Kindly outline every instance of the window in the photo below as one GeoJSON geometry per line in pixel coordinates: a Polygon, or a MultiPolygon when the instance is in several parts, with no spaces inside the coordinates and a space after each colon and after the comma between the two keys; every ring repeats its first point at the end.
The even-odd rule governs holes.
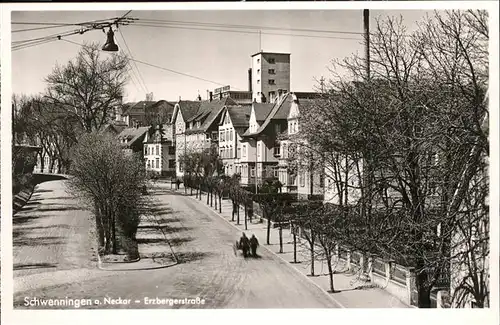
{"type": "Polygon", "coordinates": [[[251,170],[251,177],[255,177],[255,167],[252,167],[251,170]]]}
{"type": "Polygon", "coordinates": [[[279,157],[280,155],[280,145],[278,144],[273,148],[274,154],[275,157],[279,157]]]}
{"type": "Polygon", "coordinates": [[[260,149],[261,145],[262,144],[258,143],[257,148],[257,156],[260,157],[260,149]]]}
{"type": "Polygon", "coordinates": [[[288,158],[287,144],[285,142],[283,145],[283,158],[288,158]]]}
{"type": "Polygon", "coordinates": [[[241,148],[238,147],[237,150],[237,158],[241,158],[241,148]]]}
{"type": "Polygon", "coordinates": [[[147,152],[147,147],[148,149],[147,145],[145,145],[144,150],[144,155],[145,155],[149,154],[147,152]]]}
{"type": "Polygon", "coordinates": [[[226,130],[226,136],[225,134],[226,141],[229,141],[229,130],[226,130]]]}
{"type": "Polygon", "coordinates": [[[269,85],[275,85],[275,80],[273,79],[269,79],[268,81],[269,85]]]}
{"type": "Polygon", "coordinates": [[[168,150],[169,155],[171,155],[175,154],[175,147],[173,146],[169,146],[169,152],[168,150]]]}
{"type": "Polygon", "coordinates": [[[233,134],[232,130],[228,132],[231,132],[229,133],[230,135],[230,141],[234,140],[233,139],[233,134]]]}
{"type": "Polygon", "coordinates": [[[301,187],[305,187],[305,175],[303,171],[302,170],[299,174],[299,182],[301,187]]]}
{"type": "Polygon", "coordinates": [[[269,69],[268,72],[270,74],[275,74],[275,69],[269,69]]]}
{"type": "Polygon", "coordinates": [[[281,132],[281,125],[279,124],[275,124],[275,132],[276,134],[280,134],[281,132]]]}
{"type": "Polygon", "coordinates": [[[229,149],[229,157],[227,158],[233,158],[233,150],[232,145],[229,149]]]}
{"type": "Polygon", "coordinates": [[[221,147],[220,152],[220,157],[223,158],[223,151],[224,151],[221,147]]]}
{"type": "Polygon", "coordinates": [[[181,172],[182,174],[183,170],[183,164],[180,164],[179,167],[179,172],[181,172]]]}
{"type": "Polygon", "coordinates": [[[269,58],[268,61],[269,64],[275,64],[275,58],[269,58]]]}
{"type": "Polygon", "coordinates": [[[156,158],[156,167],[157,169],[160,168],[160,159],[158,158],[156,158]]]}
{"type": "Polygon", "coordinates": [[[277,168],[273,168],[273,175],[276,179],[279,175],[279,169],[277,168]]]}
{"type": "Polygon", "coordinates": [[[246,157],[247,153],[247,147],[245,143],[243,146],[243,157],[246,157]]]}
{"type": "Polygon", "coordinates": [[[260,79],[258,79],[257,82],[257,84],[260,84],[260,79]]]}
{"type": "Polygon", "coordinates": [[[159,155],[160,153],[160,149],[159,145],[156,145],[156,155],[159,155]]]}
{"type": "Polygon", "coordinates": [[[260,69],[257,69],[257,74],[260,74],[260,69]]]}
{"type": "Polygon", "coordinates": [[[168,168],[171,168],[169,169],[175,168],[175,159],[171,159],[168,161],[169,165],[168,168]]]}

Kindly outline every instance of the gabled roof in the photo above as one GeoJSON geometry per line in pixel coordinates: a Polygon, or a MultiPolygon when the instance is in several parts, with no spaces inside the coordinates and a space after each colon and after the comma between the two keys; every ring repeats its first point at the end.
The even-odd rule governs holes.
{"type": "Polygon", "coordinates": [[[293,102],[293,97],[289,92],[282,101],[282,102],[279,106],[274,115],[269,114],[273,120],[283,119],[287,119],[290,111],[291,106],[293,102]]]}
{"type": "Polygon", "coordinates": [[[274,120],[287,119],[290,108],[293,100],[292,95],[288,93],[275,103],[271,111],[268,115],[265,120],[257,130],[255,133],[245,132],[244,136],[248,136],[257,135],[264,131],[271,121],[274,120]]]}
{"type": "Polygon", "coordinates": [[[189,120],[195,122],[199,121],[202,123],[200,127],[191,129],[186,131],[186,133],[206,132],[211,125],[215,122],[220,115],[224,107],[228,105],[236,105],[236,102],[229,97],[226,97],[222,99],[217,99],[210,101],[202,101],[198,111],[195,116],[189,120]]]}
{"type": "Polygon", "coordinates": [[[125,115],[140,114],[144,114],[145,110],[151,107],[156,103],[158,103],[155,101],[140,101],[132,105],[131,104],[133,103],[125,104],[124,107],[125,109],[122,114],[125,115]]]}
{"type": "Polygon", "coordinates": [[[126,139],[127,143],[123,145],[129,146],[133,145],[135,142],[139,140],[149,131],[150,127],[148,126],[149,127],[128,128],[125,129],[116,137],[121,140],[126,139]]]}
{"type": "Polygon", "coordinates": [[[182,100],[177,103],[179,106],[182,115],[185,121],[187,121],[193,117],[195,115],[196,115],[200,107],[201,103],[200,101],[182,101],[182,100]]]}
{"type": "Polygon", "coordinates": [[[258,122],[261,121],[265,121],[265,120],[269,114],[271,112],[274,105],[270,103],[252,103],[252,107],[254,108],[256,119],[258,122]]]}
{"type": "Polygon", "coordinates": [[[230,105],[232,106],[227,106],[227,112],[230,117],[232,124],[234,128],[248,128],[251,111],[251,107],[249,106],[236,106],[230,105]]]}

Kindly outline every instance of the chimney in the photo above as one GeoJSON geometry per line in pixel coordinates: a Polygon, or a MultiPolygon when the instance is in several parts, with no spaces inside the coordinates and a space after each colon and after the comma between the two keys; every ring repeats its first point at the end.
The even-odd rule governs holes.
{"type": "Polygon", "coordinates": [[[252,92],[252,68],[249,68],[248,71],[248,86],[249,92],[252,92]]]}
{"type": "Polygon", "coordinates": [[[211,90],[209,93],[209,101],[211,102],[213,99],[213,93],[211,90]]]}
{"type": "Polygon", "coordinates": [[[223,92],[219,93],[219,99],[222,100],[223,98],[223,93],[221,93],[223,92]]]}
{"type": "Polygon", "coordinates": [[[202,95],[198,94],[197,100],[200,101],[202,100],[201,96],[202,95]]]}
{"type": "Polygon", "coordinates": [[[210,92],[211,91],[207,90],[207,100],[210,100],[210,92]]]}

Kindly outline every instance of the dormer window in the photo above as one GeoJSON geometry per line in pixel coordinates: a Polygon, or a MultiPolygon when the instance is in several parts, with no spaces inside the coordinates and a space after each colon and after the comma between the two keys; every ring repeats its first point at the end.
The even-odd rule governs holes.
{"type": "Polygon", "coordinates": [[[275,58],[269,58],[268,61],[269,64],[275,64],[275,58]]]}

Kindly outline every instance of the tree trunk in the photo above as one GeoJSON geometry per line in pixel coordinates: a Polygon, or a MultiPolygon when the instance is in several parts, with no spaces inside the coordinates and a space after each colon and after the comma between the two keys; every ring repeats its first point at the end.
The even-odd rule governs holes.
{"type": "Polygon", "coordinates": [[[330,284],[330,291],[331,293],[335,293],[333,277],[334,276],[334,272],[331,261],[332,257],[330,253],[327,253],[326,255],[326,259],[328,264],[328,268],[330,284]]]}
{"type": "Polygon", "coordinates": [[[236,205],[237,213],[237,225],[240,225],[240,208],[239,201],[236,205]]]}
{"type": "Polygon", "coordinates": [[[207,200],[206,204],[209,205],[210,203],[210,199],[209,190],[207,187],[207,200]]]}
{"type": "Polygon", "coordinates": [[[112,252],[113,254],[117,254],[117,245],[116,228],[116,224],[115,215],[112,211],[111,222],[111,226],[112,234],[111,232],[112,238],[112,252]]]}
{"type": "Polygon", "coordinates": [[[267,212],[267,210],[264,214],[266,215],[267,219],[267,237],[266,239],[267,245],[270,245],[270,239],[271,223],[271,218],[269,213],[269,217],[267,212]]]}
{"type": "Polygon", "coordinates": [[[297,246],[296,248],[297,241],[296,234],[294,230],[293,235],[293,241],[294,257],[294,261],[292,262],[297,263],[297,246]]]}
{"type": "Polygon", "coordinates": [[[219,195],[219,213],[222,213],[222,195],[219,195]]]}
{"type": "Polygon", "coordinates": [[[248,212],[248,209],[247,204],[244,204],[244,218],[245,230],[249,229],[247,227],[248,212]]]}
{"type": "Polygon", "coordinates": [[[311,276],[315,276],[315,253],[315,246],[314,233],[311,229],[311,240],[310,244],[311,262],[311,276]]]}
{"type": "Polygon", "coordinates": [[[214,207],[217,212],[218,209],[217,203],[218,201],[218,194],[216,191],[214,195],[215,195],[215,207],[214,207]]]}
{"type": "Polygon", "coordinates": [[[279,230],[279,244],[280,246],[279,253],[283,253],[283,241],[282,228],[281,223],[280,221],[279,230]]]}
{"type": "Polygon", "coordinates": [[[235,219],[235,203],[233,199],[231,199],[232,203],[232,217],[231,221],[233,221],[234,223],[235,219]]]}
{"type": "Polygon", "coordinates": [[[418,308],[431,308],[431,301],[430,296],[431,292],[431,288],[427,283],[426,285],[428,274],[427,276],[427,272],[423,271],[422,272],[418,272],[416,276],[416,283],[418,294],[417,302],[418,308]]]}
{"type": "Polygon", "coordinates": [[[212,189],[210,192],[210,206],[213,207],[213,198],[214,194],[212,189]]]}

